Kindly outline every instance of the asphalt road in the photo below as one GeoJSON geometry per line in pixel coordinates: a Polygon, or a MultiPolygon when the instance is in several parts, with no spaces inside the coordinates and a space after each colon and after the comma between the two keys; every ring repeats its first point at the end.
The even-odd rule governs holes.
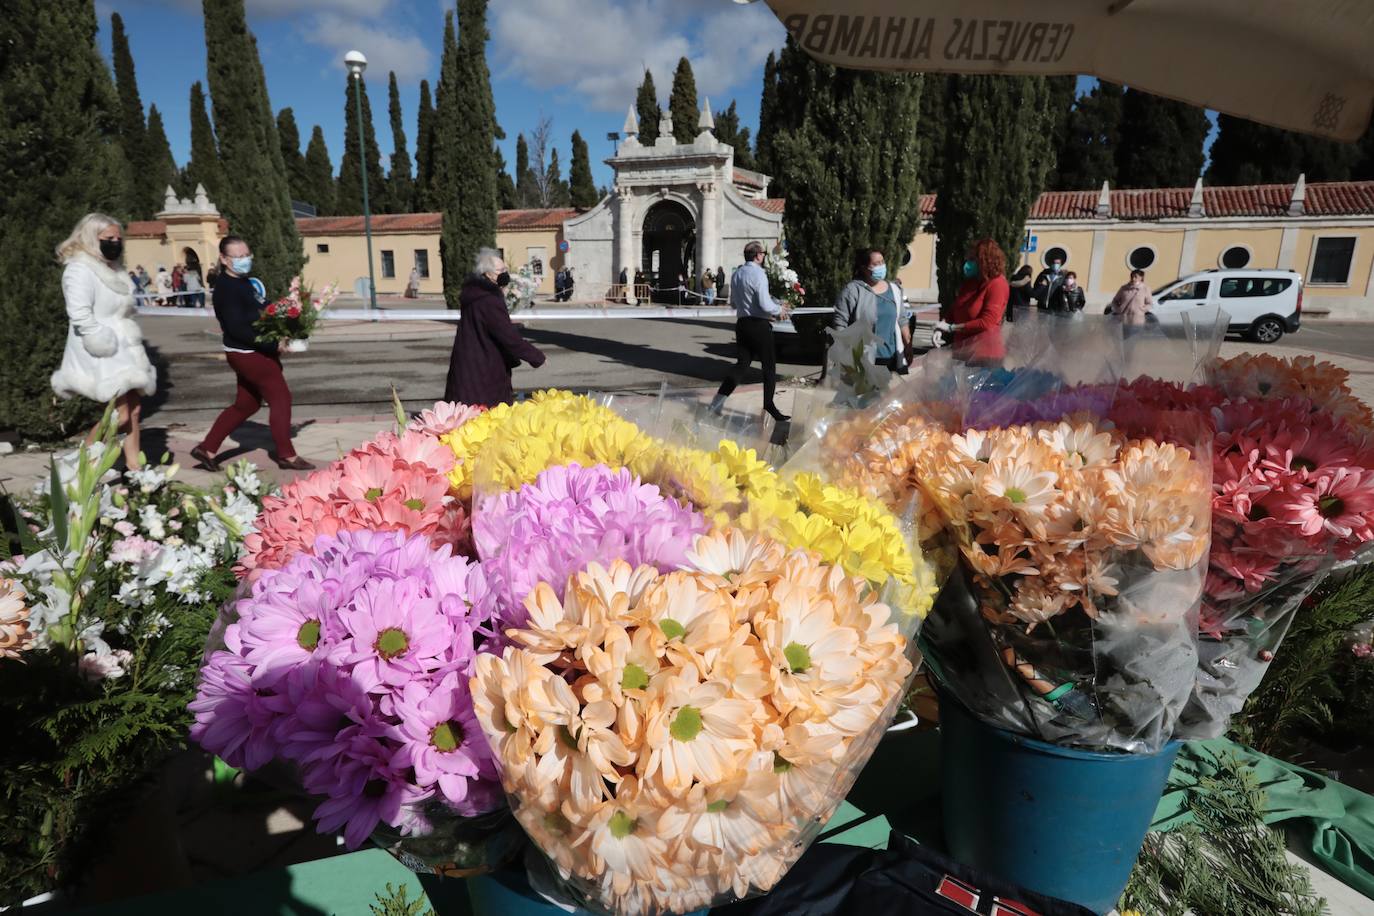
{"type": "MultiPolygon", "coordinates": [[[[517,391],[560,386],[576,390],[655,391],[663,382],[672,387],[712,387],[724,377],[735,358],[733,322],[690,319],[556,320],[525,327],[525,335],[549,357],[540,370],[522,366],[513,375],[517,391]]],[[[334,330],[312,339],[309,352],[283,357],[295,407],[319,417],[383,413],[390,409],[393,384],[407,407],[418,408],[442,397],[453,335],[451,327],[398,323],[352,327],[336,335],[334,330]]],[[[232,399],[234,385],[211,320],[168,315],[141,318],[145,339],[160,376],[159,394],[145,403],[145,421],[154,424],[207,422],[232,399]]],[[[784,378],[819,374],[819,357],[809,362],[781,362],[778,371],[784,378]]],[[[756,365],[746,383],[762,379],[756,365]]],[[[801,359],[784,350],[784,358],[801,359]]]]}
{"type": "MultiPolygon", "coordinates": [[[[548,362],[538,371],[522,365],[513,378],[517,389],[563,387],[578,390],[654,391],[663,382],[672,387],[713,387],[727,372],[735,356],[732,322],[695,319],[601,319],[553,321],[526,327],[525,335],[548,355],[548,362]]],[[[453,333],[448,326],[395,323],[334,329],[312,340],[309,353],[287,356],[286,369],[296,405],[312,416],[327,417],[382,413],[389,409],[393,384],[408,407],[418,408],[442,395],[453,333]]],[[[162,378],[159,392],[145,407],[145,419],[155,424],[206,422],[232,398],[233,377],[225,364],[212,319],[159,316],[141,319],[150,350],[162,378]]],[[[1374,323],[1333,323],[1309,319],[1297,334],[1287,336],[1271,350],[1283,353],[1312,353],[1374,359],[1374,323]]],[[[786,351],[778,371],[785,377],[815,376],[819,371],[819,358],[786,351]]],[[[747,382],[762,379],[756,367],[747,382]]]]}

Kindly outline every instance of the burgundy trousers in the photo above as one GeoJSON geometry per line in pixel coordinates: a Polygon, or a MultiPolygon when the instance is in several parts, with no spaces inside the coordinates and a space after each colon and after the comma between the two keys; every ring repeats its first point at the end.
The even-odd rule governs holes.
{"type": "Polygon", "coordinates": [[[228,364],[236,372],[237,388],[235,401],[219,415],[200,447],[214,455],[227,437],[259,410],[264,399],[269,405],[269,424],[278,459],[289,459],[297,455],[291,440],[291,395],[283,373],[279,357],[256,353],[225,352],[228,364]]]}

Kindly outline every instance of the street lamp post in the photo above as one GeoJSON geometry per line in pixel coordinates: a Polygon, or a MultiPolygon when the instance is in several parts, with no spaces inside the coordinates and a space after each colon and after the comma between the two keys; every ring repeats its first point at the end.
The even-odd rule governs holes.
{"type": "Polygon", "coordinates": [[[362,177],[363,211],[367,251],[370,306],[374,312],[378,309],[376,296],[372,238],[370,222],[370,211],[367,166],[366,134],[363,119],[361,80],[368,63],[362,52],[353,49],[345,55],[344,62],[353,82],[359,135],[360,169],[362,177]]]}

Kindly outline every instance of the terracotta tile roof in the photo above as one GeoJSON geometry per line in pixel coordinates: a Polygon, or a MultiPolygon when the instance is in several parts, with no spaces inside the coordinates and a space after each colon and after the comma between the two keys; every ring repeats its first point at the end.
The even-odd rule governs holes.
{"type": "Polygon", "coordinates": [[[784,212],[786,200],[782,198],[770,198],[768,199],[751,199],[750,203],[756,207],[769,213],[780,214],[784,212]]]}
{"type": "MultiPolygon", "coordinates": [[[[166,222],[158,220],[148,220],[146,221],[131,221],[125,227],[125,236],[131,238],[160,238],[166,235],[166,222]]],[[[218,233],[222,236],[228,233],[228,221],[222,217],[217,224],[218,233]]]]}
{"type": "Polygon", "coordinates": [[[920,200],[920,214],[922,218],[927,219],[934,217],[935,207],[935,194],[922,194],[920,200]]]}
{"type": "MultiPolygon", "coordinates": [[[[442,223],[442,214],[436,213],[385,214],[371,216],[371,228],[374,233],[424,232],[438,232],[442,223]]],[[[296,219],[298,231],[303,235],[317,236],[322,235],[361,235],[364,231],[364,221],[361,215],[303,218],[296,219]]]]}
{"type": "Polygon", "coordinates": [[[554,208],[552,209],[535,209],[503,210],[498,212],[498,230],[545,229],[560,229],[564,222],[584,212],[575,208],[554,208]]]}
{"type": "MultiPolygon", "coordinates": [[[[1207,217],[1270,217],[1286,215],[1294,186],[1290,184],[1203,187],[1203,208],[1207,217]]],[[[1169,188],[1165,189],[1109,190],[1112,218],[1143,220],[1187,217],[1193,188],[1169,188]]],[[[1359,215],[1374,215],[1374,181],[1311,183],[1306,188],[1305,215],[1311,217],[1359,215]]],[[[1031,211],[1030,218],[1042,220],[1091,218],[1095,215],[1099,190],[1049,192],[1043,193],[1031,211]]]]}

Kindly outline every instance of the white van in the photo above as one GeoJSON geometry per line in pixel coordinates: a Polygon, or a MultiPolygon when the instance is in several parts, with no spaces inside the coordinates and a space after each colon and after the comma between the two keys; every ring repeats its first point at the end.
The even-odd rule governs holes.
{"type": "Polygon", "coordinates": [[[1229,332],[1241,334],[1256,342],[1270,344],[1279,340],[1284,334],[1299,331],[1303,294],[1302,276],[1291,270],[1265,269],[1212,269],[1179,279],[1154,292],[1154,314],[1162,325],[1182,324],[1184,315],[1191,315],[1194,320],[1211,321],[1219,308],[1229,316],[1229,332]]]}

